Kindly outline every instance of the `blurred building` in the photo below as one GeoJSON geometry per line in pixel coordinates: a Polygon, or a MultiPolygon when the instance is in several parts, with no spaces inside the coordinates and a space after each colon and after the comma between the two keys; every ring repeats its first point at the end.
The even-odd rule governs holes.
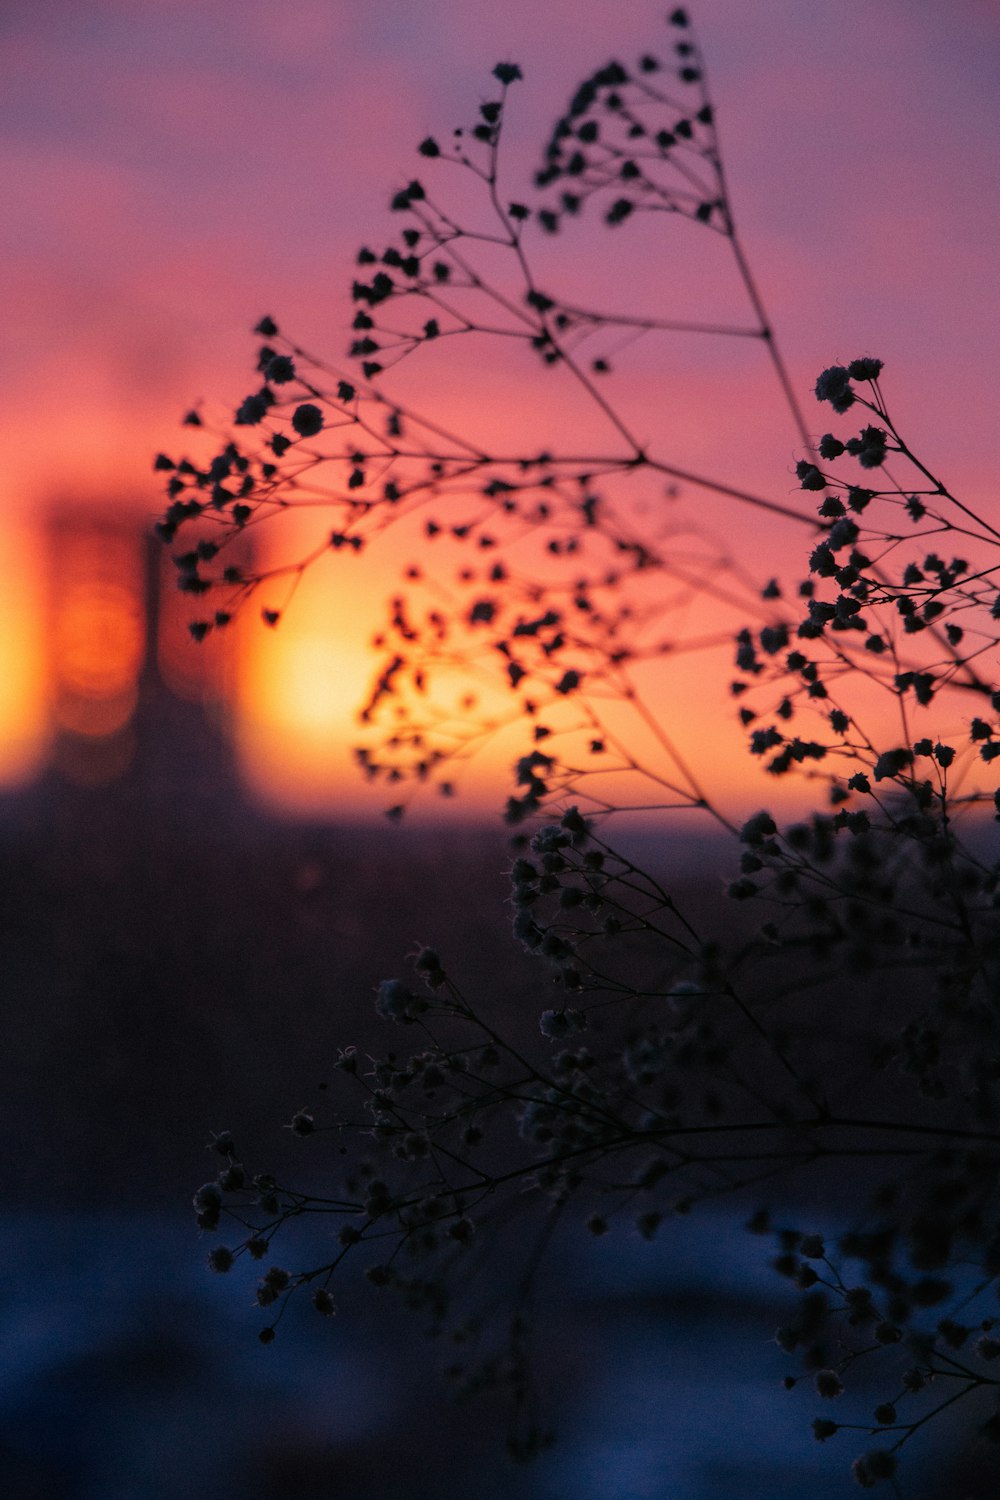
{"type": "Polygon", "coordinates": [[[43,789],[51,795],[58,784],[141,793],[145,802],[236,795],[237,785],[230,735],[235,655],[234,639],[221,630],[196,643],[188,628],[192,603],[176,589],[176,571],[168,550],[135,518],[121,508],[100,513],[68,506],[53,506],[39,534],[18,537],[18,544],[30,564],[31,583],[0,614],[0,787],[29,797],[43,789]]]}

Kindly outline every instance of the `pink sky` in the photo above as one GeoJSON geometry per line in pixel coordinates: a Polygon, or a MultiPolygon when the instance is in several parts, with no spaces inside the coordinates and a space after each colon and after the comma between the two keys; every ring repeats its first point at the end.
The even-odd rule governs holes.
{"type": "MultiPolygon", "coordinates": [[[[5,394],[0,466],[3,513],[23,521],[50,498],[113,499],[152,517],[160,503],[150,454],[179,447],[177,416],[196,399],[233,404],[252,388],[250,325],[266,310],[313,349],[341,358],[351,309],[344,296],[358,243],[389,238],[388,193],[418,171],[417,142],[473,118],[496,60],[515,59],[525,71],[508,116],[509,194],[521,191],[548,130],[582,75],[608,59],[667,47],[662,7],[573,1],[371,0],[366,6],[324,0],[23,0],[0,11],[3,224],[0,233],[5,320],[0,359],[5,394]]],[[[737,219],[793,374],[818,433],[830,424],[806,394],[823,366],[867,351],[881,355],[898,417],[959,490],[988,507],[995,485],[995,370],[998,328],[1000,212],[995,163],[1000,95],[1000,11],[987,0],[845,0],[824,7],[795,0],[703,0],[690,8],[708,62],[737,219]]],[[[732,347],[681,345],[667,372],[656,366],[657,400],[674,426],[678,460],[789,501],[797,443],[760,367],[735,363],[732,347]],[[756,382],[749,423],[740,406],[749,379],[756,382]]],[[[632,285],[684,313],[683,302],[732,297],[732,282],[708,288],[698,249],[666,227],[660,238],[633,242],[632,285]]],[[[591,257],[607,255],[609,237],[593,220],[573,237],[572,252],[584,276],[591,257]]],[[[758,527],[747,533],[747,565],[772,567],[779,532],[758,527]]],[[[360,661],[365,630],[340,649],[360,661]]]]}

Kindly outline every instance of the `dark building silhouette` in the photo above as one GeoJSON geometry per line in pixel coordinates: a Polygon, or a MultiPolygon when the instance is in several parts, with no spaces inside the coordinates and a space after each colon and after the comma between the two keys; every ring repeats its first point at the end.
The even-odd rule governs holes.
{"type": "Polygon", "coordinates": [[[189,601],[174,589],[175,568],[160,542],[122,511],[99,514],[54,506],[46,530],[48,592],[45,625],[49,662],[51,741],[39,774],[25,786],[1,793],[8,815],[22,814],[34,819],[85,799],[89,817],[102,811],[109,817],[185,820],[234,812],[244,805],[228,729],[227,675],[232,665],[232,647],[221,633],[199,646],[188,633],[189,601]]]}

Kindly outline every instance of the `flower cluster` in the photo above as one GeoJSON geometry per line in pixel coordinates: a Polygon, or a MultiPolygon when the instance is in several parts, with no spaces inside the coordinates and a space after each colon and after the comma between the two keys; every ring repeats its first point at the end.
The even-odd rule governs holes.
{"type": "Polygon", "coordinates": [[[638,211],[673,212],[725,234],[732,233],[714,126],[714,109],[706,91],[703,62],[686,11],[676,8],[667,19],[673,37],[670,63],[645,52],[631,69],[613,60],[582,81],[553,131],[535,184],[543,188],[558,182],[563,185],[558,205],[546,208],[540,216],[543,228],[556,233],[563,218],[580,214],[589,199],[599,195],[611,198],[603,216],[610,227],[622,224],[638,211]]]}
{"type": "MultiPolygon", "coordinates": [[[[851,425],[814,439],[806,427],[729,211],[703,62],[685,9],[670,14],[671,58],[608,63],[585,78],[560,115],[535,184],[543,199],[501,197],[498,161],[516,63],[499,63],[472,125],[420,142],[421,171],[391,197],[399,233],[357,256],[352,339],[341,371],[260,321],[255,387],[220,427],[214,454],[156,462],[169,479],[160,536],[173,549],[180,590],[215,607],[190,623],[201,640],[256,596],[266,625],[277,626],[304,569],[330,549],[347,558],[397,523],[419,529],[420,550],[375,642],[380,665],[360,719],[375,738],[356,752],[362,774],[394,787],[393,816],[428,782],[450,796],[463,759],[501,732],[520,733],[505,819],[514,828],[509,903],[517,953],[539,960],[539,1003],[498,1017],[462,987],[436,947],[417,947],[411,980],[383,979],[374,1008],[395,1039],[384,1055],[342,1050],[324,1107],[302,1107],[286,1127],[289,1149],[321,1156],[314,1195],[246,1167],[227,1131],[212,1140],[220,1170],[193,1198],[200,1230],[233,1232],[208,1252],[215,1273],[253,1261],[265,1344],[293,1301],[329,1318],[345,1258],[453,1338],[452,1378],[464,1393],[502,1384],[513,1402],[512,1453],[529,1457],[551,1441],[530,1375],[531,1288],[559,1221],[599,1238],[620,1230],[649,1239],[714,1195],[742,1195],[820,1165],[858,1204],[856,1225],[820,1233],[779,1228],[772,1263],[798,1298],[776,1341],[802,1368],[785,1381],[824,1403],[812,1429],[820,1443],[851,1429],[869,1445],[846,1460],[859,1487],[895,1484],[902,1451],[938,1412],[961,1402],[984,1439],[999,1437],[997,1324],[989,1308],[1000,1280],[1000,864],[985,850],[983,809],[1000,818],[1000,684],[990,676],[1000,614],[1000,530],[932,473],[900,431],[883,393],[882,361],[868,355],[821,371],[814,395],[851,425]],[[638,438],[627,400],[615,401],[611,352],[681,331],[757,339],[804,446],[795,474],[809,510],[677,467],[668,449],[638,438]],[[737,328],[599,311],[536,267],[537,245],[594,199],[611,227],[650,210],[691,219],[728,245],[748,299],[749,322],[737,328]],[[469,335],[527,353],[540,380],[563,376],[610,441],[587,455],[488,446],[392,395],[392,370],[412,357],[435,360],[469,335]],[[822,805],[786,827],[766,808],[734,825],[674,738],[674,706],[648,687],[647,666],[720,641],[690,621],[707,598],[733,612],[735,704],[753,762],[771,777],[809,777],[822,805]],[[681,485],[775,514],[811,538],[802,579],[749,582],[723,543],[671,508],[681,485]],[[614,838],[615,819],[701,816],[732,836],[731,867],[714,917],[661,870],[671,852],[643,867],[614,838]],[[248,535],[298,502],[329,505],[334,524],[313,554],[279,572],[255,570],[248,535]],[[485,194],[491,228],[466,228],[438,196],[436,172],[458,170],[485,194]],[[284,1247],[316,1216],[337,1228],[310,1251],[284,1247]],[[498,1330],[483,1313],[499,1284],[510,1293],[498,1330]],[[875,1405],[854,1377],[859,1366],[884,1382],[875,1405]],[[645,513],[626,491],[647,485],[645,513]],[[839,1419],[862,1396],[860,1420],[839,1419]]],[[[770,1232],[763,1208],[747,1227],[770,1232]]]]}

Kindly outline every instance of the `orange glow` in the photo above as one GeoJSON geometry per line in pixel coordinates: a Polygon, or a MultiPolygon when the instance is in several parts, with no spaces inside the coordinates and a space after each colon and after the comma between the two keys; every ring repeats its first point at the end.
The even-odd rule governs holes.
{"type": "MultiPolygon", "coordinates": [[[[286,616],[274,630],[266,628],[252,604],[237,624],[236,706],[235,735],[240,767],[252,790],[270,805],[299,812],[326,810],[355,801],[358,788],[348,749],[356,732],[355,715],[372,672],[373,658],[366,641],[374,616],[373,582],[361,560],[337,560],[331,556],[317,564],[303,579],[286,616]]],[[[305,551],[316,539],[316,519],[289,514],[272,546],[282,545],[283,555],[294,556],[297,543],[305,551]]],[[[265,601],[269,607],[281,608],[287,589],[277,585],[265,601]]]]}
{"type": "MultiPolygon", "coordinates": [[[[287,579],[271,582],[237,620],[233,731],[241,774],[254,794],[273,810],[299,815],[376,817],[415,788],[411,782],[400,788],[383,779],[366,783],[355,762],[353,748],[373,736],[359,725],[358,711],[368,698],[383,660],[370,641],[385,624],[387,599],[395,592],[401,564],[421,554],[412,530],[403,526],[390,538],[363,554],[329,553],[309,568],[293,591],[287,579]],[[262,607],[280,610],[282,616],[274,629],[261,622],[262,607]]],[[[448,805],[459,818],[495,811],[506,793],[510,767],[524,750],[522,725],[515,733],[504,731],[459,768],[460,800],[448,805]]],[[[262,544],[261,565],[273,567],[309,552],[325,534],[315,513],[289,511],[262,544]]],[[[441,815],[445,801],[429,787],[414,799],[413,812],[419,817],[441,815]]]]}
{"type": "MultiPolygon", "coordinates": [[[[291,596],[288,582],[274,581],[238,621],[234,727],[240,771],[256,796],[273,809],[299,815],[371,816],[408,797],[414,783],[363,782],[351,748],[373,737],[358,724],[358,709],[366,700],[385,655],[372,650],[369,639],[385,624],[385,604],[401,563],[421,555],[420,540],[405,528],[369,555],[329,554],[308,570],[291,596]],[[261,607],[281,610],[279,623],[271,630],[260,621],[261,607]]],[[[813,793],[798,779],[774,783],[745,752],[746,737],[724,685],[733,657],[729,643],[720,650],[683,654],[649,665],[640,674],[643,694],[664,721],[667,734],[711,801],[742,806],[765,796],[777,805],[811,801],[813,793]]],[[[497,811],[510,789],[511,766],[531,748],[531,721],[522,715],[520,721],[484,737],[470,757],[461,756],[452,775],[460,794],[449,810],[460,817],[497,811]]],[[[601,701],[602,721],[628,744],[640,762],[695,797],[698,790],[628,705],[601,701]]],[[[324,532],[314,514],[289,512],[266,540],[262,564],[272,566],[309,552],[324,532]]],[[[667,791],[632,775],[627,793],[619,770],[583,783],[598,794],[631,796],[638,802],[678,800],[667,791]]],[[[479,686],[476,718],[503,723],[514,701],[500,672],[496,688],[479,686]]],[[[429,786],[412,801],[417,817],[443,813],[442,798],[429,786]]],[[[583,736],[579,763],[595,774],[603,767],[587,759],[583,736]]],[[[554,728],[562,716],[555,707],[549,716],[554,728]]],[[[450,683],[457,704],[462,681],[450,683]]],[[[576,717],[572,706],[562,706],[570,720],[576,717]]]]}
{"type": "Polygon", "coordinates": [[[7,558],[16,559],[0,592],[0,782],[6,785],[21,783],[34,775],[44,755],[48,736],[46,650],[43,597],[44,581],[37,529],[5,519],[0,524],[0,546],[7,558]]]}

